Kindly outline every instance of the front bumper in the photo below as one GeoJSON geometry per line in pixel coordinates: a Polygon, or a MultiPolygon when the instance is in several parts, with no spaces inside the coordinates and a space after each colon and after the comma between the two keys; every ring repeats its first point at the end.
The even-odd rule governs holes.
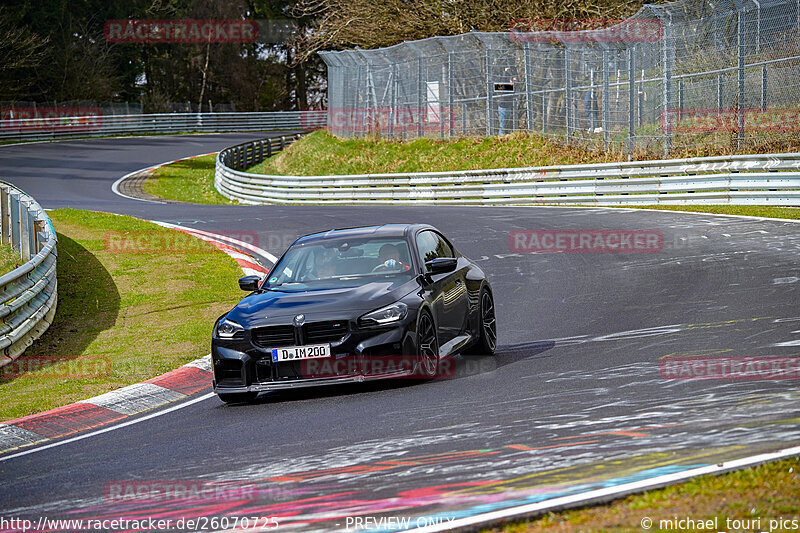
{"type": "Polygon", "coordinates": [[[220,393],[258,392],[265,391],[295,389],[318,386],[343,384],[404,377],[413,375],[415,359],[408,354],[415,353],[413,338],[408,326],[414,322],[414,317],[408,317],[401,322],[385,328],[359,328],[355,322],[348,322],[348,332],[340,339],[330,342],[332,355],[328,358],[276,363],[271,361],[271,349],[281,346],[260,346],[252,340],[253,336],[248,329],[240,339],[212,339],[212,362],[214,391],[220,393]]]}
{"type": "Polygon", "coordinates": [[[300,378],[285,381],[261,382],[242,387],[226,387],[214,386],[214,392],[223,393],[260,392],[297,389],[330,385],[337,385],[359,383],[378,380],[391,379],[397,379],[413,375],[413,370],[382,374],[342,376],[326,378],[310,378],[306,379],[300,378]]]}

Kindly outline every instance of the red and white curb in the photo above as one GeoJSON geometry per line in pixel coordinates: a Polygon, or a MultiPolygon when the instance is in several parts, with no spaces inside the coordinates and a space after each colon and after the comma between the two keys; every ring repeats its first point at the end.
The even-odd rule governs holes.
{"type": "Polygon", "coordinates": [[[277,257],[264,250],[253,245],[231,237],[227,236],[165,222],[157,221],[152,222],[166,228],[173,229],[187,233],[210,243],[233,258],[237,263],[246,275],[258,275],[262,276],[268,273],[268,269],[263,266],[249,254],[243,252],[237,248],[242,248],[265,258],[273,264],[277,261],[277,257]]]}
{"type": "MultiPolygon", "coordinates": [[[[47,411],[0,423],[0,453],[66,436],[107,425],[144,412],[184,399],[209,387],[212,378],[211,367],[211,356],[207,355],[171,371],[140,383],[134,384],[82,401],[47,411]]],[[[246,275],[254,274],[262,276],[269,272],[257,260],[235,248],[231,244],[250,250],[274,262],[276,258],[267,252],[249,244],[224,236],[167,223],[155,222],[161,226],[183,231],[209,242],[236,260],[246,275]]]]}

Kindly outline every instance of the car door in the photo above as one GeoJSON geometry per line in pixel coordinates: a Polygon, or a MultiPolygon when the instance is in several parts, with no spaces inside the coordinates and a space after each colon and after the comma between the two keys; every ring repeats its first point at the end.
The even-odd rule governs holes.
{"type": "MultiPolygon", "coordinates": [[[[431,303],[439,334],[439,345],[443,345],[462,333],[468,310],[468,301],[464,275],[464,268],[460,265],[452,272],[436,274],[425,273],[430,281],[429,285],[425,287],[426,297],[431,303]]],[[[424,263],[432,259],[448,257],[455,259],[456,255],[452,247],[443,236],[432,230],[424,230],[417,233],[416,242],[422,268],[425,269],[424,263]]]]}

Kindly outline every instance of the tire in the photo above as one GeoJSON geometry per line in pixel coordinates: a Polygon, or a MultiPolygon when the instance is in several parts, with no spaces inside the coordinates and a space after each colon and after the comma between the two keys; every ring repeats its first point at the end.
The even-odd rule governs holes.
{"type": "Polygon", "coordinates": [[[418,358],[415,373],[424,378],[432,378],[437,375],[439,367],[439,349],[438,336],[432,316],[429,311],[422,311],[419,316],[417,324],[417,354],[418,358]]]}
{"type": "Polygon", "coordinates": [[[476,343],[467,350],[467,355],[491,356],[495,355],[497,337],[496,330],[496,318],[494,304],[492,296],[490,292],[484,288],[481,292],[479,305],[480,321],[479,327],[480,331],[479,337],[476,343]]]}
{"type": "Polygon", "coordinates": [[[258,393],[256,392],[244,392],[242,393],[218,393],[218,398],[227,404],[246,403],[250,403],[257,397],[258,393]]]}

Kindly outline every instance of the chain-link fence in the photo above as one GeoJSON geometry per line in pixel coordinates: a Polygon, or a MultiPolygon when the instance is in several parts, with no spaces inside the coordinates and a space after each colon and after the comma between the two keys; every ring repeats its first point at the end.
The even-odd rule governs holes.
{"type": "Polygon", "coordinates": [[[800,0],[680,0],[669,4],[644,6],[635,16],[598,30],[561,31],[555,20],[550,31],[530,31],[530,26],[499,33],[472,32],[456,36],[430,38],[381,49],[321,52],[328,67],[329,130],[340,136],[384,135],[397,138],[429,136],[495,135],[525,130],[593,144],[671,151],[700,143],[728,143],[740,148],[746,142],[800,136],[800,0]]]}

